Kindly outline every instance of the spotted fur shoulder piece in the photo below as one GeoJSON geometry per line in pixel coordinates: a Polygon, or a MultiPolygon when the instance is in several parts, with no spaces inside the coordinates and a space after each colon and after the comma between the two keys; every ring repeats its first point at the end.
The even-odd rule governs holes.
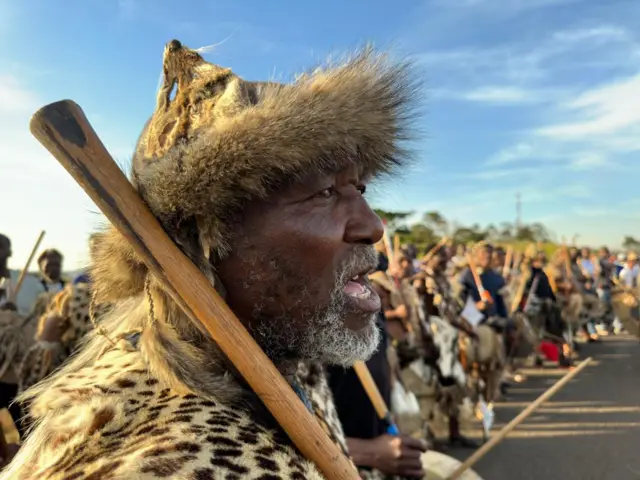
{"type": "MultiPolygon", "coordinates": [[[[94,365],[62,377],[33,402],[31,413],[37,420],[37,426],[11,464],[0,476],[0,480],[19,479],[59,480],[66,479],[144,479],[169,478],[181,480],[228,479],[319,479],[323,478],[314,465],[302,456],[282,431],[258,421],[249,409],[233,408],[213,398],[206,398],[191,394],[180,394],[164,386],[148,369],[141,353],[128,340],[120,340],[116,346],[104,353],[94,365]]],[[[298,377],[321,423],[343,449],[345,443],[323,372],[316,369],[317,375],[310,375],[309,369],[303,369],[298,377]]]]}

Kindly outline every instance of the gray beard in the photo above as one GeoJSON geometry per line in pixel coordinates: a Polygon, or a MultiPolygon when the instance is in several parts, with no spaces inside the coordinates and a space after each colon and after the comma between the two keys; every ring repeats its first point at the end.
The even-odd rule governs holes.
{"type": "MultiPolygon", "coordinates": [[[[350,261],[339,269],[329,303],[325,308],[307,308],[302,321],[294,322],[286,310],[276,317],[265,315],[260,305],[254,306],[253,319],[251,333],[275,364],[285,360],[297,360],[316,361],[321,363],[348,367],[358,360],[367,361],[377,349],[380,341],[380,332],[375,322],[377,314],[362,314],[365,325],[361,330],[355,331],[346,326],[344,320],[349,313],[353,314],[349,301],[343,289],[350,272],[377,261],[377,254],[373,247],[361,246],[350,261]],[[295,329],[290,325],[300,325],[299,329],[295,329]]],[[[298,293],[297,305],[313,305],[312,295],[303,287],[298,293]]],[[[257,283],[265,286],[265,281],[257,283]]],[[[272,258],[272,265],[277,261],[272,258]]]]}

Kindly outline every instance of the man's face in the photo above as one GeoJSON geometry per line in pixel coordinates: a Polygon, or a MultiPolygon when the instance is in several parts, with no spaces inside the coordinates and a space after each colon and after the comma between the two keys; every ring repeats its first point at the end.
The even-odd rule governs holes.
{"type": "Polygon", "coordinates": [[[60,279],[62,268],[62,259],[56,255],[51,255],[43,260],[40,265],[42,272],[47,279],[51,281],[56,281],[60,279]]]}
{"type": "Polygon", "coordinates": [[[582,249],[581,252],[582,258],[587,259],[591,258],[590,257],[590,250],[585,248],[586,249],[582,249]]]}
{"type": "Polygon", "coordinates": [[[412,275],[413,273],[413,267],[411,261],[405,257],[400,260],[399,264],[401,272],[402,278],[406,278],[412,275]]]}
{"type": "Polygon", "coordinates": [[[219,276],[227,292],[227,301],[232,310],[243,320],[256,340],[274,361],[305,359],[350,366],[355,360],[369,358],[378,345],[379,333],[374,321],[381,307],[380,299],[368,282],[367,274],[376,268],[379,260],[373,245],[382,238],[383,225],[361,194],[365,183],[354,167],[338,174],[316,175],[280,191],[263,202],[250,202],[243,211],[243,219],[233,228],[230,254],[216,265],[219,276]]]}
{"type": "Polygon", "coordinates": [[[490,267],[492,258],[492,250],[489,248],[480,248],[476,255],[476,262],[480,268],[486,269],[490,267]]]}
{"type": "Polygon", "coordinates": [[[445,264],[445,254],[440,250],[434,254],[429,261],[428,266],[435,272],[441,271],[445,264]]]}

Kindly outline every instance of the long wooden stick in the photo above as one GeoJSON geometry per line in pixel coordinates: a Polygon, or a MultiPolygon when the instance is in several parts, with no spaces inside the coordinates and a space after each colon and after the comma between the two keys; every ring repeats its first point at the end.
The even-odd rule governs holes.
{"type": "Polygon", "coordinates": [[[99,207],[105,215],[128,241],[169,295],[192,320],[202,322],[213,339],[256,393],[302,453],[317,465],[320,471],[329,479],[359,479],[358,474],[348,459],[329,438],[280,373],[200,271],[171,240],[114,161],[94,131],[80,107],[67,99],[44,107],[31,118],[30,129],[33,134],[64,167],[99,207]]]}
{"type": "Polygon", "coordinates": [[[393,241],[393,245],[394,257],[397,258],[400,254],[401,246],[400,241],[400,237],[397,233],[396,235],[395,233],[393,241]]]}
{"type": "Polygon", "coordinates": [[[506,252],[505,259],[505,263],[503,267],[503,271],[502,274],[504,278],[508,277],[512,269],[511,262],[512,264],[514,249],[513,251],[513,246],[509,245],[506,252]]]}
{"type": "Polygon", "coordinates": [[[40,234],[34,246],[31,251],[24,268],[21,272],[15,287],[11,294],[11,302],[14,303],[26,277],[29,268],[36,254],[45,235],[44,229],[40,234]]]}
{"type": "MultiPolygon", "coordinates": [[[[383,242],[389,262],[389,265],[394,273],[393,280],[401,299],[402,303],[408,308],[408,305],[404,296],[402,285],[400,280],[397,276],[400,267],[397,256],[396,256],[392,246],[388,229],[386,223],[384,222],[383,242]]],[[[408,319],[404,318],[400,320],[405,331],[409,333],[413,333],[413,328],[411,323],[408,319]]]]}
{"type": "Polygon", "coordinates": [[[389,233],[387,226],[385,221],[384,226],[383,241],[385,248],[389,265],[394,267],[394,269],[397,268],[395,256],[389,233]]]}
{"type": "Polygon", "coordinates": [[[483,285],[479,274],[478,273],[476,264],[472,254],[467,252],[467,259],[469,267],[477,289],[481,299],[488,302],[492,302],[494,301],[490,294],[485,289],[483,285]]]}
{"type": "Polygon", "coordinates": [[[444,236],[445,237],[442,237],[440,241],[425,254],[422,258],[421,262],[424,263],[428,262],[435,254],[438,251],[449,241],[448,237],[444,236]]]}
{"type": "Polygon", "coordinates": [[[569,372],[539,397],[486,443],[462,464],[458,468],[447,480],[456,480],[460,478],[463,473],[474,465],[505,438],[505,437],[549,399],[565,386],[593,360],[591,356],[579,364],[576,368],[569,372]]]}
{"type": "Polygon", "coordinates": [[[392,418],[389,410],[366,364],[361,361],[356,361],[354,365],[354,369],[359,379],[379,418],[386,421],[388,425],[388,433],[394,435],[398,435],[399,431],[392,418]]]}

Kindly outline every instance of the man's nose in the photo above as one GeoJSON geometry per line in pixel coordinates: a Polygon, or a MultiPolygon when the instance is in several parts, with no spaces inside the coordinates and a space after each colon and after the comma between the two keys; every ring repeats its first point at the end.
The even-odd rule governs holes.
{"type": "Polygon", "coordinates": [[[372,245],[380,241],[384,233],[384,226],[380,218],[370,207],[365,199],[360,199],[357,204],[353,209],[351,213],[351,218],[348,223],[345,234],[345,241],[349,243],[367,244],[372,245]]]}

